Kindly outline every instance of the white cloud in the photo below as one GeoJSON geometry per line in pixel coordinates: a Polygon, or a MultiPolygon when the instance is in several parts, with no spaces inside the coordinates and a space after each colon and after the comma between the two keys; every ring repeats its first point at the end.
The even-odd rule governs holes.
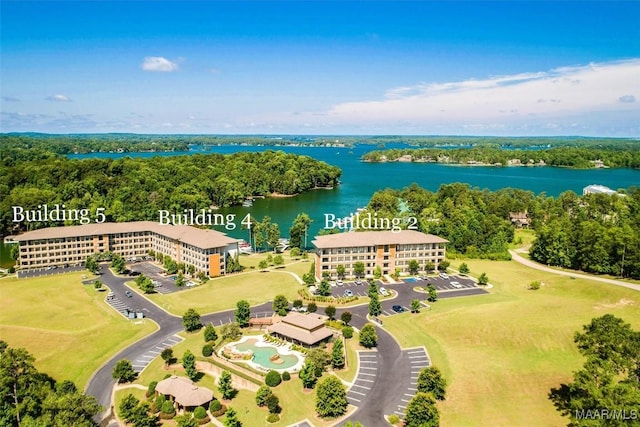
{"type": "Polygon", "coordinates": [[[163,57],[145,57],[141,67],[144,71],[161,72],[170,72],[175,71],[179,68],[178,63],[169,60],[163,57]]]}
{"type": "Polygon", "coordinates": [[[45,99],[45,100],[55,102],[70,102],[71,100],[70,98],[65,95],[61,94],[55,94],[57,95],[47,96],[45,99]]]}
{"type": "MultiPolygon", "coordinates": [[[[568,131],[582,125],[584,132],[598,133],[600,129],[610,129],[608,122],[614,119],[627,128],[619,130],[623,133],[638,129],[632,116],[640,114],[640,106],[632,92],[637,91],[640,72],[640,57],[636,59],[558,68],[543,72],[533,72],[441,83],[420,83],[415,85],[389,89],[379,100],[348,102],[335,105],[326,112],[325,122],[337,127],[347,126],[386,130],[393,133],[402,133],[407,130],[423,133],[467,131],[474,129],[505,129],[505,133],[514,132],[536,133],[535,129],[544,129],[545,123],[552,123],[568,131]]],[[[320,124],[312,117],[316,114],[311,112],[300,115],[300,124],[309,122],[320,124]]]]}

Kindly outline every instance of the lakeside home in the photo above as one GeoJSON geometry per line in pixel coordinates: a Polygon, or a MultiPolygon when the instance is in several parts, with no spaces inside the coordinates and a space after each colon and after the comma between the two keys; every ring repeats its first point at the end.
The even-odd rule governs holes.
{"type": "Polygon", "coordinates": [[[401,274],[409,274],[409,261],[416,260],[420,266],[420,270],[424,270],[426,263],[430,262],[434,264],[435,268],[445,259],[447,240],[437,236],[412,230],[402,230],[398,232],[387,231],[350,232],[318,236],[312,242],[317,249],[315,253],[315,274],[317,279],[321,280],[324,274],[333,277],[337,275],[337,266],[342,264],[345,268],[345,276],[350,277],[356,277],[354,269],[357,262],[362,262],[365,268],[364,275],[372,277],[377,266],[380,268],[383,275],[394,273],[397,267],[401,274]]]}
{"type": "Polygon", "coordinates": [[[238,254],[238,240],[229,237],[223,233],[213,230],[206,230],[184,225],[163,225],[149,221],[137,222],[89,224],[75,226],[53,227],[30,231],[11,238],[19,244],[19,255],[16,267],[27,269],[66,265],[75,265],[84,263],[87,257],[97,253],[112,252],[126,258],[146,256],[149,250],[169,256],[177,262],[195,266],[196,272],[202,272],[213,277],[226,273],[226,256],[238,254]]]}

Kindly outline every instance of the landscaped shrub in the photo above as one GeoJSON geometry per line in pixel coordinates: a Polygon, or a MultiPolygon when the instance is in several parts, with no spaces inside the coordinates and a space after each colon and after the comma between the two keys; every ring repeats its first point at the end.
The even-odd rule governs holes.
{"type": "Polygon", "coordinates": [[[262,407],[266,405],[266,400],[272,393],[271,389],[267,386],[262,384],[256,392],[256,398],[255,396],[257,406],[262,407]]]}
{"type": "Polygon", "coordinates": [[[219,417],[225,414],[227,410],[226,406],[221,404],[218,400],[212,400],[210,404],[209,409],[211,413],[214,417],[219,417]]]}
{"type": "Polygon", "coordinates": [[[398,415],[397,414],[393,414],[388,417],[388,422],[393,425],[395,425],[399,423],[400,421],[400,419],[398,415]]]}
{"type": "Polygon", "coordinates": [[[154,395],[157,384],[157,381],[152,381],[149,385],[146,393],[146,397],[150,397],[154,395]]]}
{"type": "Polygon", "coordinates": [[[172,401],[165,401],[161,407],[160,416],[161,419],[172,419],[175,415],[175,409],[172,401]]]}
{"type": "Polygon", "coordinates": [[[213,346],[210,344],[205,344],[202,349],[202,353],[204,357],[210,357],[213,353],[213,346]]]}
{"type": "Polygon", "coordinates": [[[159,394],[155,399],[153,403],[152,410],[152,412],[159,412],[161,409],[166,400],[165,396],[161,394],[159,394]]]}
{"type": "Polygon", "coordinates": [[[267,374],[265,378],[265,384],[271,387],[276,387],[281,383],[282,379],[280,373],[274,370],[270,370],[267,374]]]}
{"type": "Polygon", "coordinates": [[[353,337],[354,331],[353,327],[349,326],[346,326],[342,328],[342,333],[345,339],[349,339],[353,337]]]}
{"type": "Polygon", "coordinates": [[[282,380],[285,381],[289,381],[291,378],[290,372],[286,371],[282,373],[282,380]]]}
{"type": "Polygon", "coordinates": [[[206,410],[201,406],[197,406],[199,407],[196,407],[193,414],[196,419],[200,420],[204,419],[208,417],[206,410]]]}
{"type": "Polygon", "coordinates": [[[279,421],[280,419],[279,415],[274,413],[271,413],[267,416],[266,421],[269,423],[275,423],[279,421]]]}

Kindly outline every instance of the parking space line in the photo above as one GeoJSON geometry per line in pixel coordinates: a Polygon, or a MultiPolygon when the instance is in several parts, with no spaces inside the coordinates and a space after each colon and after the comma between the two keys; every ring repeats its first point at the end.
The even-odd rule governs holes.
{"type": "Polygon", "coordinates": [[[363,396],[367,396],[365,395],[367,394],[359,392],[352,390],[350,390],[349,393],[353,393],[358,394],[363,396]]]}

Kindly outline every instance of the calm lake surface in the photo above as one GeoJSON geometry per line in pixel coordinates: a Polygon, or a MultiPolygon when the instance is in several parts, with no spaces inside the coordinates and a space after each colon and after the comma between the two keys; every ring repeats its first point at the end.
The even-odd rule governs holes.
{"type": "MultiPolygon", "coordinates": [[[[468,167],[421,163],[367,163],[359,161],[363,154],[377,148],[373,145],[361,144],[352,148],[318,147],[217,146],[199,147],[188,152],[148,153],[94,153],[68,156],[75,159],[94,158],[146,157],[188,155],[199,153],[216,153],[227,154],[243,151],[281,150],[286,152],[310,156],[341,168],[343,172],[340,185],[332,190],[317,190],[291,198],[269,199],[257,199],[251,208],[239,207],[221,209],[219,213],[232,213],[236,215],[237,229],[233,231],[218,229],[234,237],[247,239],[247,232],[240,229],[240,220],[248,213],[259,220],[267,215],[280,225],[281,234],[286,237],[290,226],[297,213],[306,212],[314,221],[309,231],[309,245],[312,238],[324,225],[324,214],[333,214],[339,218],[356,212],[356,208],[366,206],[374,191],[386,188],[400,189],[414,183],[434,192],[443,184],[462,182],[481,189],[519,188],[553,196],[569,190],[581,195],[583,187],[592,184],[600,184],[615,189],[640,185],[640,170],[624,169],[600,169],[580,170],[546,167],[468,167]]],[[[7,250],[0,245],[1,264],[5,267],[7,260],[7,250]]],[[[385,148],[402,148],[407,146],[403,144],[387,144],[385,148]]]]}

